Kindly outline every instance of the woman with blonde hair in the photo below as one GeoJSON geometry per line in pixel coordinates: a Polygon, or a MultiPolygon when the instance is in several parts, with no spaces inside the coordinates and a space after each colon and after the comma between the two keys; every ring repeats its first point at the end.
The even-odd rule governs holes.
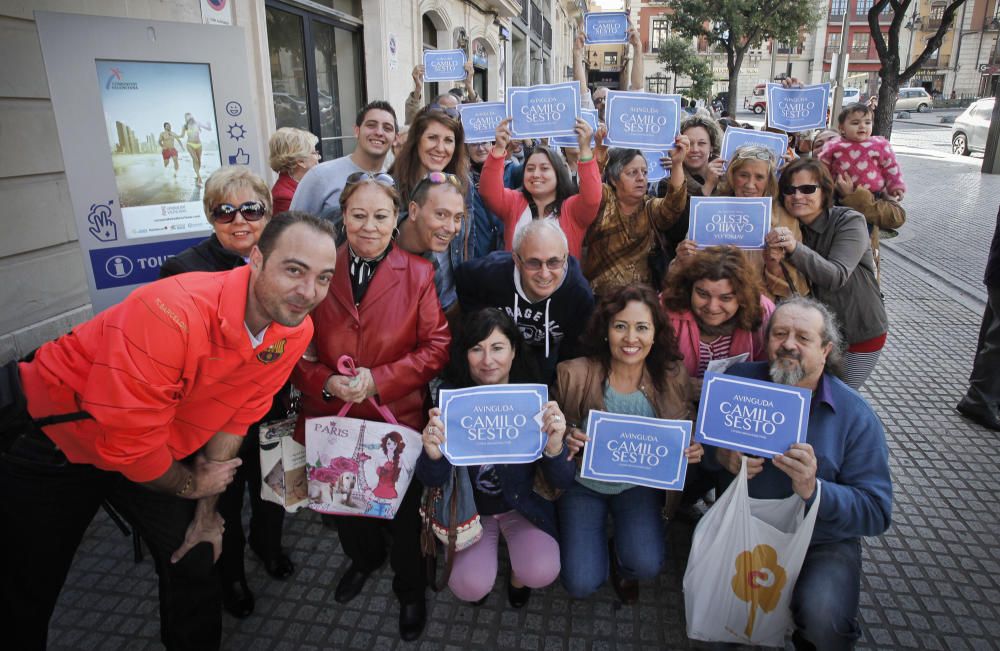
{"type": "Polygon", "coordinates": [[[293,196],[299,182],[305,174],[319,163],[321,156],[317,149],[318,139],[313,133],[292,127],[281,127],[269,139],[269,165],[279,176],[271,191],[274,204],[274,212],[279,213],[288,210],[293,196]]]}

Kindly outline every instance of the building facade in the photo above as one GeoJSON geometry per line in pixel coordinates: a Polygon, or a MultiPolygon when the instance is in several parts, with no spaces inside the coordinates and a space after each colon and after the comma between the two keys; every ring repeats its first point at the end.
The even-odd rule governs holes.
{"type": "MultiPolygon", "coordinates": [[[[572,42],[585,5],[582,0],[250,0],[232,2],[232,24],[242,28],[248,72],[254,93],[256,124],[248,124],[262,142],[279,126],[296,126],[316,133],[325,160],[353,152],[353,126],[357,110],[371,99],[391,101],[402,119],[404,102],[413,85],[411,74],[426,48],[465,49],[476,67],[475,86],[486,100],[502,100],[507,86],[563,81],[571,78],[572,42]]],[[[5,235],[0,241],[0,303],[7,307],[0,316],[0,362],[23,354],[66,331],[92,315],[83,262],[33,10],[40,7],[47,11],[184,23],[203,23],[202,0],[126,0],[111,3],[50,0],[44,3],[4,3],[0,8],[0,47],[5,91],[0,104],[0,202],[5,235]]],[[[149,144],[124,134],[124,141],[140,150],[149,144]]]]}

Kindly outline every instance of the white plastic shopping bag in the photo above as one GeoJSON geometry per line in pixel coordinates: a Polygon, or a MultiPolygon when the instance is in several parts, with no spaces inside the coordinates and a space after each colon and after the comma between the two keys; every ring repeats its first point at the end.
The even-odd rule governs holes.
{"type": "Polygon", "coordinates": [[[683,583],[688,637],[695,640],[725,642],[784,647],[785,634],[793,625],[789,604],[794,587],[811,540],[821,498],[819,481],[816,488],[816,499],[806,514],[805,503],[797,494],[777,501],[749,498],[746,461],[744,457],[740,473],[721,497],[701,520],[695,530],[683,583]]]}
{"type": "Polygon", "coordinates": [[[306,460],[309,508],[326,514],[364,516],[389,519],[394,517],[410,483],[422,445],[420,434],[397,422],[389,409],[368,398],[387,422],[349,418],[344,415],[352,404],[346,402],[339,415],[307,419],[305,424],[306,460]]]}

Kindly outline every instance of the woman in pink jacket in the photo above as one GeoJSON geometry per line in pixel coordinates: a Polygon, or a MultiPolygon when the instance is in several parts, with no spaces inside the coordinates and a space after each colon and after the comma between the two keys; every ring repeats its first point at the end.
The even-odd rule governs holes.
{"type": "Polygon", "coordinates": [[[764,295],[758,276],[742,251],[732,246],[706,248],[698,252],[687,264],[674,268],[661,295],[696,395],[700,395],[702,379],[710,363],[746,354],[746,362],[767,359],[764,337],[764,329],[775,304],[764,295]]]}
{"type": "Polygon", "coordinates": [[[483,166],[479,189],[487,208],[498,216],[504,225],[505,249],[511,250],[516,230],[534,218],[556,219],[567,237],[569,254],[580,260],[584,235],[591,223],[596,219],[602,196],[600,174],[591,146],[592,129],[586,121],[577,118],[575,130],[579,145],[580,156],[578,166],[579,194],[574,187],[564,160],[555,150],[545,146],[536,146],[525,156],[523,186],[520,190],[505,189],[503,183],[504,162],[511,137],[508,118],[497,126],[494,147],[483,166]]]}

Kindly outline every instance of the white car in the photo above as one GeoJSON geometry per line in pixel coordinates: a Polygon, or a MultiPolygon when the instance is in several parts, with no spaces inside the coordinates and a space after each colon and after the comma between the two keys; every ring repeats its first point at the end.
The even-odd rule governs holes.
{"type": "Polygon", "coordinates": [[[915,110],[921,113],[930,109],[933,104],[933,99],[927,91],[921,87],[899,88],[895,108],[896,111],[910,111],[915,110]]]}
{"type": "MultiPolygon", "coordinates": [[[[843,96],[841,106],[842,108],[854,103],[860,102],[860,89],[850,88],[843,88],[843,96]]],[[[832,89],[828,101],[828,109],[832,110],[834,98],[834,93],[832,89]]]]}
{"type": "Polygon", "coordinates": [[[985,151],[988,132],[995,103],[995,98],[990,97],[973,102],[965,111],[956,118],[952,130],[952,149],[954,154],[967,156],[973,151],[985,151]]]}

